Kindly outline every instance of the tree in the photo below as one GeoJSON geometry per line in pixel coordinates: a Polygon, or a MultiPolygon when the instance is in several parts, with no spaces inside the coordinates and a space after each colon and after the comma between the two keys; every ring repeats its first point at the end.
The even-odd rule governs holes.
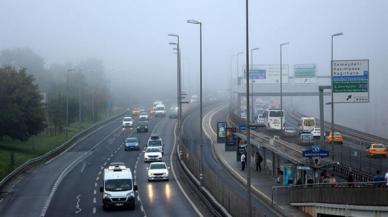
{"type": "Polygon", "coordinates": [[[44,122],[45,118],[42,103],[42,97],[39,91],[38,85],[34,83],[34,77],[31,75],[27,75],[25,69],[17,70],[14,68],[6,66],[0,68],[0,138],[7,136],[15,139],[24,140],[28,139],[31,135],[36,135],[44,129],[44,122]]]}

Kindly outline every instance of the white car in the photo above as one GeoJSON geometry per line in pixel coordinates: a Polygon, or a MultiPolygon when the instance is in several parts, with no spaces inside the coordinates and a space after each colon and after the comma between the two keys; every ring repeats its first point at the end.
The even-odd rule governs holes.
{"type": "Polygon", "coordinates": [[[145,149],[144,158],[144,162],[161,161],[162,161],[162,153],[159,147],[148,147],[145,149]]]}
{"type": "Polygon", "coordinates": [[[133,127],[133,121],[132,117],[126,116],[128,117],[124,117],[122,123],[122,127],[133,127]]]}
{"type": "Polygon", "coordinates": [[[148,181],[157,180],[168,180],[169,178],[169,173],[167,165],[163,162],[153,162],[152,164],[151,162],[148,168],[148,181]]]}
{"type": "Polygon", "coordinates": [[[311,132],[311,134],[312,134],[314,138],[320,138],[320,132],[321,132],[320,128],[315,127],[311,132]]]}
{"type": "Polygon", "coordinates": [[[261,126],[265,126],[265,119],[263,115],[258,115],[256,122],[257,122],[257,125],[263,127],[261,126]]]}
{"type": "Polygon", "coordinates": [[[139,120],[148,120],[149,116],[148,116],[147,112],[142,112],[139,117],[139,120]]]}
{"type": "Polygon", "coordinates": [[[156,104],[154,111],[155,109],[155,117],[165,117],[166,115],[166,110],[164,105],[162,104],[158,104],[157,106],[156,104]]]}

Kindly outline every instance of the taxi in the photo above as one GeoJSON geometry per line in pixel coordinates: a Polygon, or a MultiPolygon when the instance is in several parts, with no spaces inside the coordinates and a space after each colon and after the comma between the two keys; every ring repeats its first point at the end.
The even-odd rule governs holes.
{"type": "Polygon", "coordinates": [[[367,150],[368,154],[368,156],[372,157],[379,156],[387,157],[387,148],[382,144],[371,144],[367,150]]]}
{"type": "Polygon", "coordinates": [[[334,132],[334,136],[331,131],[327,137],[326,135],[326,143],[338,143],[342,144],[344,140],[343,135],[339,132],[334,132]]]}

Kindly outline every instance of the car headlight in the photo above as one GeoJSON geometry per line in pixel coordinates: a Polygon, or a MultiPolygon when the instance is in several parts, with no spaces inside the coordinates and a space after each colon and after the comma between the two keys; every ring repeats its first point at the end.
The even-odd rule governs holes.
{"type": "Polygon", "coordinates": [[[106,193],[104,193],[103,196],[103,198],[110,198],[112,196],[110,194],[106,193]]]}
{"type": "Polygon", "coordinates": [[[132,191],[133,192],[129,192],[126,196],[127,198],[130,197],[134,197],[134,192],[132,191]]]}

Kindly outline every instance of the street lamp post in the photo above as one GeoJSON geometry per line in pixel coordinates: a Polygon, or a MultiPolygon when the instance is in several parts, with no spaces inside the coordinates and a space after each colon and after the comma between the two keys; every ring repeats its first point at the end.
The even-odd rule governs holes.
{"type": "Polygon", "coordinates": [[[66,130],[65,135],[66,133],[66,138],[68,138],[69,119],[69,73],[70,71],[71,73],[72,69],[68,69],[66,76],[66,130]]]}
{"type": "Polygon", "coordinates": [[[203,183],[203,138],[203,131],[202,127],[203,119],[203,92],[202,83],[203,79],[202,72],[202,24],[200,21],[189,19],[191,20],[187,20],[187,23],[191,24],[195,24],[199,25],[200,29],[199,27],[200,33],[199,31],[200,47],[200,184],[202,187],[203,183]]]}
{"type": "Polygon", "coordinates": [[[334,96],[333,89],[334,91],[333,74],[333,42],[334,37],[343,35],[343,33],[341,32],[334,34],[331,35],[331,72],[331,131],[332,151],[332,160],[334,160],[334,144],[333,140],[334,134],[334,96]]]}
{"type": "Polygon", "coordinates": [[[252,217],[252,199],[251,190],[252,192],[251,185],[251,162],[252,150],[250,138],[250,123],[249,92],[249,74],[250,70],[249,63],[249,13],[249,0],[246,0],[246,6],[245,10],[246,16],[245,22],[246,22],[246,72],[246,118],[247,140],[247,151],[246,162],[248,171],[247,172],[247,183],[248,205],[248,217],[252,217]]]}
{"type": "Polygon", "coordinates": [[[289,45],[289,42],[284,42],[286,43],[281,43],[280,46],[280,108],[282,116],[281,117],[281,130],[283,130],[283,119],[284,115],[283,108],[283,94],[282,79],[283,75],[282,66],[282,50],[283,46],[289,45]]]}
{"type": "MultiPolygon", "coordinates": [[[[254,85],[253,84],[254,80],[252,78],[251,85],[251,112],[252,114],[251,119],[252,119],[251,121],[253,124],[254,120],[254,102],[253,89],[254,85]]],[[[259,48],[252,48],[251,51],[251,70],[253,70],[253,51],[259,50],[259,48]]]]}
{"type": "Polygon", "coordinates": [[[179,35],[175,34],[168,34],[168,36],[173,37],[175,37],[177,40],[176,44],[175,42],[168,43],[171,45],[176,45],[177,55],[177,98],[178,114],[178,118],[177,122],[178,128],[178,144],[180,144],[181,140],[181,116],[182,112],[181,99],[181,76],[180,57],[180,46],[179,35]]]}

